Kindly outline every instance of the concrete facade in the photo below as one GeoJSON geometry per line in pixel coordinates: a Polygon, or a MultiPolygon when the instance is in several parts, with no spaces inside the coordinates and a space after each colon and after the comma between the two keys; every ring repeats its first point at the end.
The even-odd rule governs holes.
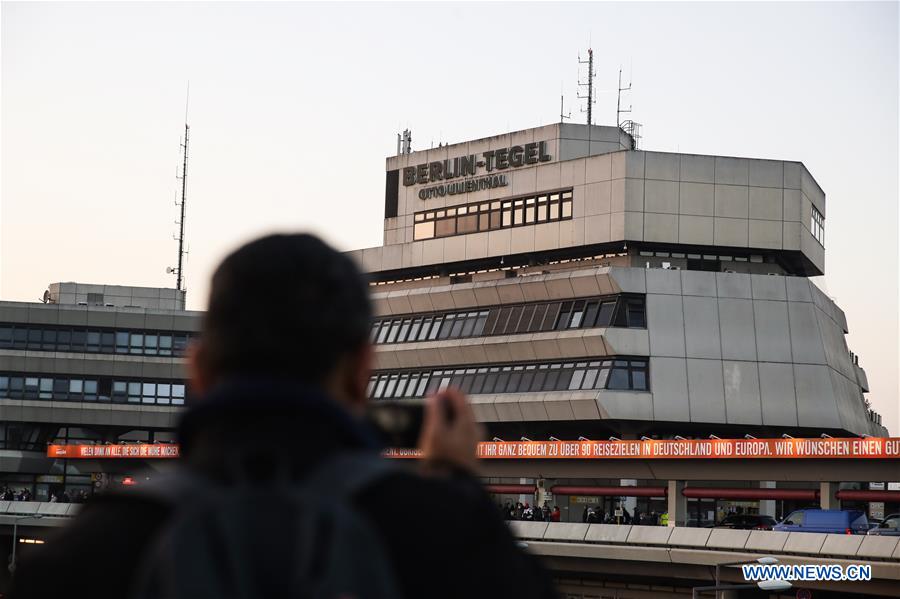
{"type": "Polygon", "coordinates": [[[460,156],[544,141],[551,160],[504,170],[508,186],[434,197],[422,191],[436,182],[405,181],[397,186],[396,216],[384,219],[384,246],[349,252],[373,279],[373,297],[378,318],[414,319],[419,315],[618,294],[635,294],[645,297],[646,325],[641,327],[604,327],[426,340],[376,345],[376,368],[384,372],[624,356],[648,358],[650,388],[639,390],[588,390],[471,394],[479,418],[488,423],[526,423],[584,421],[663,423],[671,430],[726,425],[732,430],[887,435],[865,401],[866,375],[846,345],[847,321],[843,311],[806,277],[824,273],[824,248],[811,231],[812,212],[826,215],[825,194],[802,163],[791,161],[636,151],[630,138],[617,128],[558,124],[387,158],[387,173],[460,156]],[[416,214],[459,206],[543,194],[572,189],[572,213],[569,219],[415,240],[416,214]]]}

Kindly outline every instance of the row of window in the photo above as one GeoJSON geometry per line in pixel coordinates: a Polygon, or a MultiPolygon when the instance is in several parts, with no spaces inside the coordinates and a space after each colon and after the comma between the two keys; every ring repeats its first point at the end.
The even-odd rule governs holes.
{"type": "Polygon", "coordinates": [[[186,388],[183,382],[162,381],[124,380],[107,377],[94,378],[35,376],[20,374],[0,374],[0,399],[31,399],[69,401],[103,402],[167,405],[184,405],[186,388]]]}
{"type": "Polygon", "coordinates": [[[539,223],[550,222],[572,218],[572,189],[563,191],[507,200],[495,200],[421,212],[414,214],[414,240],[451,236],[539,223]]]}
{"type": "Polygon", "coordinates": [[[0,349],[83,352],[92,353],[141,355],[146,356],[182,356],[191,337],[189,333],[166,331],[133,331],[92,329],[38,325],[5,324],[0,324],[0,349]]]}
{"type": "Polygon", "coordinates": [[[600,389],[645,391],[649,389],[648,364],[646,359],[613,358],[593,361],[493,366],[430,370],[409,372],[385,372],[376,374],[369,380],[368,395],[373,399],[420,398],[453,386],[468,394],[487,394],[600,389]]]}
{"type": "Polygon", "coordinates": [[[810,230],[814,238],[824,247],[824,232],[825,220],[823,215],[813,206],[811,212],[811,219],[810,230]]]}
{"type": "Polygon", "coordinates": [[[619,327],[642,328],[646,326],[645,304],[643,296],[609,296],[582,300],[545,302],[493,307],[479,310],[441,313],[412,317],[376,320],[372,330],[371,339],[375,344],[412,342],[571,329],[615,326],[619,327]]]}

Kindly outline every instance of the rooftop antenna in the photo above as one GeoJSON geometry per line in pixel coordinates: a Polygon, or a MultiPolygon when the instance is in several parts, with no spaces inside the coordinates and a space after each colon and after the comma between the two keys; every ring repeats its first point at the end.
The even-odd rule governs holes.
{"type": "Polygon", "coordinates": [[[403,130],[402,134],[397,134],[397,155],[408,154],[411,152],[411,145],[412,139],[411,132],[408,128],[403,130]]]}
{"type": "Polygon", "coordinates": [[[597,103],[593,93],[593,81],[596,76],[593,64],[593,56],[592,49],[588,48],[588,61],[581,60],[579,53],[578,60],[579,64],[588,64],[587,82],[583,83],[579,78],[578,87],[587,87],[587,95],[585,96],[578,94],[578,98],[587,100],[587,108],[581,111],[587,113],[587,123],[589,126],[593,124],[592,117],[592,105],[597,103]]]}
{"type": "Polygon", "coordinates": [[[179,145],[183,152],[183,161],[181,175],[175,177],[181,180],[181,202],[175,204],[180,206],[179,233],[177,238],[178,242],[178,254],[177,267],[174,268],[170,267],[166,270],[169,274],[176,273],[176,289],[183,292],[183,270],[184,256],[186,252],[185,247],[185,221],[186,199],[186,187],[188,168],[189,131],[188,118],[189,96],[189,82],[188,82],[186,98],[185,121],[185,129],[183,142],[179,145]]]}
{"type": "Polygon", "coordinates": [[[632,112],[632,106],[630,103],[627,109],[621,108],[621,96],[623,91],[630,91],[632,88],[631,74],[629,77],[629,82],[627,87],[622,87],[621,77],[622,71],[621,66],[619,72],[619,76],[617,100],[617,111],[616,122],[618,127],[630,135],[634,143],[634,149],[639,149],[639,141],[642,137],[641,130],[642,125],[630,119],[622,121],[620,115],[632,112]]]}
{"type": "Polygon", "coordinates": [[[619,70],[618,81],[617,108],[616,125],[620,127],[622,123],[620,114],[629,113],[633,110],[631,105],[626,109],[621,108],[621,96],[623,91],[630,91],[632,86],[631,80],[629,81],[628,86],[623,88],[621,75],[622,71],[621,66],[619,70]]]}
{"type": "Polygon", "coordinates": [[[563,123],[565,119],[571,119],[571,109],[567,115],[564,111],[563,83],[561,81],[560,89],[561,93],[560,98],[560,123],[563,123]]]}

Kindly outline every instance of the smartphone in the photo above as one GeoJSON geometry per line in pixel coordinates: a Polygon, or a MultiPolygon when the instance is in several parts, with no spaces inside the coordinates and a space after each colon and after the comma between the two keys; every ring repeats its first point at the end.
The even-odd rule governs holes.
{"type": "Polygon", "coordinates": [[[413,448],[417,446],[424,419],[424,400],[410,400],[386,401],[382,400],[370,403],[367,409],[367,419],[376,430],[384,444],[389,447],[400,448],[413,448]]]}

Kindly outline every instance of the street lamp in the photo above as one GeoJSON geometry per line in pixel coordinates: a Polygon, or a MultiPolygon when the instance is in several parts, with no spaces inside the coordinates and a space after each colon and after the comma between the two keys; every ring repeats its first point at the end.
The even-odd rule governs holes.
{"type": "Polygon", "coordinates": [[[739,561],[733,562],[717,563],[715,567],[715,584],[718,586],[720,582],[720,568],[728,566],[741,566],[756,563],[764,565],[771,565],[776,564],[780,561],[776,558],[771,556],[763,556],[751,561],[739,561]]]}
{"type": "Polygon", "coordinates": [[[15,574],[16,566],[17,529],[18,522],[23,520],[32,519],[42,519],[44,516],[40,514],[23,516],[14,518],[13,523],[12,550],[8,569],[11,574],[15,574]]]}
{"type": "Polygon", "coordinates": [[[692,588],[692,599],[698,599],[701,593],[722,591],[735,590],[759,589],[766,591],[785,591],[792,588],[792,584],[784,580],[767,580],[761,581],[754,584],[743,584],[721,585],[698,587],[692,588]]]}

